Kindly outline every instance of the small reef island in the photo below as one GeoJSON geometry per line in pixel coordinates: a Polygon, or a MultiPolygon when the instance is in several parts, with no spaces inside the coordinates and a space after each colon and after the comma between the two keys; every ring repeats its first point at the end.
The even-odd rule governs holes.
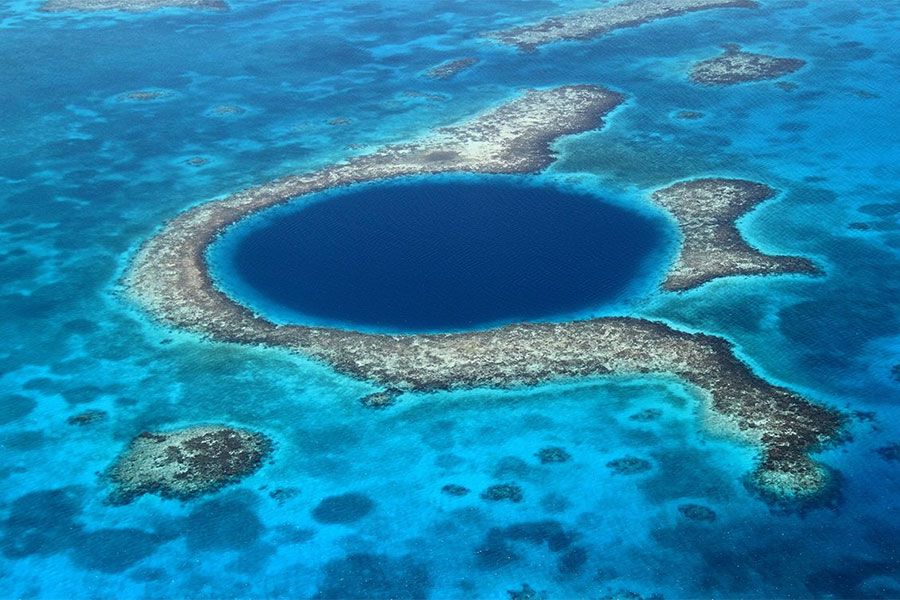
{"type": "Polygon", "coordinates": [[[724,52],[720,56],[698,62],[693,67],[690,74],[690,79],[695,83],[707,85],[730,85],[749,82],[776,79],[799,70],[806,64],[804,60],[793,58],[786,58],[747,52],[743,51],[738,45],[730,44],[725,46],[724,52]]]}
{"type": "Polygon", "coordinates": [[[114,504],[125,504],[144,494],[157,494],[163,497],[187,500],[212,492],[246,477],[260,468],[272,449],[272,442],[264,434],[237,428],[214,425],[204,425],[164,432],[141,432],[132,442],[109,470],[108,477],[115,487],[110,499],[114,504]]]}
{"type": "Polygon", "coordinates": [[[81,11],[85,12],[117,10],[131,12],[142,12],[168,8],[176,8],[210,10],[228,10],[228,4],[223,0],[46,0],[39,9],[46,12],[81,11]]]}
{"type": "Polygon", "coordinates": [[[758,8],[757,3],[751,0],[626,0],[626,1],[591,9],[576,11],[548,18],[539,22],[497,31],[486,33],[486,37],[508,45],[512,45],[524,51],[533,51],[540,45],[567,40],[584,40],[593,38],[617,29],[634,27],[660,19],[673,17],[692,12],[720,8],[758,8]]]}
{"type": "MultiPolygon", "coordinates": [[[[511,387],[555,379],[606,375],[657,374],[676,378],[699,391],[707,426],[757,446],[762,456],[751,479],[764,496],[787,500],[814,496],[826,488],[831,478],[827,468],[813,461],[808,454],[839,438],[844,421],[842,414],[762,379],[737,358],[726,340],[709,335],[680,331],[659,322],[629,317],[609,317],[556,323],[530,322],[459,333],[397,335],[368,333],[336,328],[274,323],[234,301],[218,289],[209,272],[207,249],[227,227],[257,212],[308,194],[356,183],[432,173],[527,173],[542,170],[554,160],[548,144],[561,136],[600,127],[604,116],[624,101],[621,94],[588,84],[527,91],[521,96],[458,125],[441,128],[408,143],[397,144],[306,174],[286,177],[189,209],[174,218],[138,250],[122,282],[129,297],[162,322],[218,341],[280,347],[326,363],[342,373],[385,386],[392,393],[480,387],[511,387]]],[[[735,219],[756,204],[772,196],[774,191],[760,183],[730,179],[701,179],[677,183],[654,194],[650,199],[671,213],[683,232],[681,252],[664,283],[668,290],[685,290],[712,279],[737,273],[814,272],[814,266],[803,258],[767,256],[750,247],[735,228],[735,219]]],[[[119,476],[124,490],[139,494],[148,483],[119,476]]],[[[179,496],[183,493],[158,485],[163,493],[179,496]]],[[[138,439],[141,449],[150,442],[138,439]]],[[[119,466],[116,472],[134,472],[119,466]]]]}

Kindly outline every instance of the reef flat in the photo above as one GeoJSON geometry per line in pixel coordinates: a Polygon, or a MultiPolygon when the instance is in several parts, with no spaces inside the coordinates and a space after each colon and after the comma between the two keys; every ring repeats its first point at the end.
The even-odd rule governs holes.
{"type": "Polygon", "coordinates": [[[117,10],[131,12],[143,12],[167,8],[204,9],[209,10],[227,10],[229,5],[223,0],[46,0],[39,10],[46,12],[81,11],[85,12],[117,10]]]}
{"type": "Polygon", "coordinates": [[[680,182],[652,193],[652,200],[673,215],[683,235],[679,255],[663,283],[663,288],[672,291],[680,291],[695,287],[716,278],[731,275],[753,275],[791,273],[816,274],[820,272],[812,262],[802,257],[767,255],[749,246],[735,226],[736,220],[760,203],[775,196],[775,190],[763,184],[746,180],[709,178],[680,182]]]}
{"type": "Polygon", "coordinates": [[[426,76],[433,79],[449,79],[462,71],[472,67],[480,61],[476,58],[470,57],[463,58],[447,61],[433,67],[426,72],[426,76]]]}
{"type": "Polygon", "coordinates": [[[548,18],[536,23],[486,33],[485,37],[496,40],[501,43],[516,46],[521,50],[530,51],[541,45],[566,40],[581,40],[590,39],[620,28],[634,27],[660,19],[675,17],[686,13],[717,8],[757,8],[757,3],[751,0],[631,0],[592,9],[582,10],[548,18]]]}
{"type": "Polygon", "coordinates": [[[151,493],[165,497],[185,500],[213,492],[230,483],[236,482],[259,469],[272,447],[271,441],[262,434],[246,430],[222,426],[197,426],[166,432],[144,432],[138,435],[110,469],[108,475],[115,488],[110,501],[119,504],[128,503],[140,495],[151,493]]]}
{"type": "MultiPolygon", "coordinates": [[[[389,146],[370,154],[308,174],[284,178],[190,209],[173,219],[139,249],[123,281],[127,294],[160,321],[216,340],[284,348],[326,363],[341,372],[397,390],[429,390],[526,385],[553,379],[602,375],[655,374],[674,376],[699,390],[714,428],[755,444],[763,456],[753,479],[769,492],[783,497],[813,493],[824,488],[828,472],[809,458],[808,453],[837,436],[843,422],[840,414],[764,381],[737,359],[726,341],[712,336],[682,332],[660,323],[634,318],[606,318],[560,323],[522,323],[495,329],[452,334],[390,335],[295,325],[277,325],[233,301],[217,289],[208,272],[206,249],[226,227],[254,213],[303,195],[339,186],[405,175],[462,171],[481,173],[525,173],[542,169],[553,160],[548,144],[557,137],[598,127],[603,116],[623,101],[618,93],[587,85],[529,91],[524,95],[461,124],[440,129],[413,142],[389,146]]],[[[697,232],[697,248],[686,251],[674,272],[677,280],[697,276],[697,250],[723,236],[726,242],[744,244],[719,231],[760,198],[764,185],[723,180],[700,180],[671,187],[656,200],[697,232]],[[734,195],[701,210],[690,206],[718,192],[734,195]]],[[[743,260],[753,252],[751,248],[725,246],[723,256],[743,260]]],[[[723,267],[716,274],[729,274],[723,267]]]]}
{"type": "Polygon", "coordinates": [[[738,45],[727,45],[723,53],[717,57],[701,61],[695,64],[691,70],[690,77],[693,82],[706,85],[730,85],[747,82],[775,79],[794,72],[806,65],[804,60],[793,58],[785,58],[746,52],[742,51],[738,45]]]}

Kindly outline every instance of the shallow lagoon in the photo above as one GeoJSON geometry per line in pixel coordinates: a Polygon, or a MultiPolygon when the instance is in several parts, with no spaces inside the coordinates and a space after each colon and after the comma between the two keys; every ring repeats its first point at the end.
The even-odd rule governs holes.
{"type": "Polygon", "coordinates": [[[556,318],[617,303],[654,289],[667,265],[673,230],[662,216],[613,203],[598,196],[554,185],[539,185],[523,178],[491,176],[478,178],[423,178],[359,186],[270,211],[233,226],[210,252],[218,286],[261,313],[284,322],[312,323],[401,332],[457,330],[501,323],[556,318]]]}

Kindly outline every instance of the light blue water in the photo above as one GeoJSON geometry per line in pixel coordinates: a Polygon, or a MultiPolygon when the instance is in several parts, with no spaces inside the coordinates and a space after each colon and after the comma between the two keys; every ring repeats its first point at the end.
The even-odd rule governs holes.
{"type": "Polygon", "coordinates": [[[620,32],[589,43],[559,44],[525,55],[478,40],[476,32],[557,12],[575,3],[338,2],[333,4],[233,1],[231,12],[211,14],[168,11],[143,15],[43,15],[32,0],[3,3],[0,84],[4,151],[0,156],[0,285],[3,408],[0,412],[0,595],[11,597],[300,597],[363,594],[502,598],[525,582],[553,597],[598,596],[625,589],[668,597],[895,597],[900,594],[897,551],[900,462],[883,459],[876,449],[900,441],[900,384],[890,376],[900,342],[897,304],[900,98],[897,94],[899,3],[764,1],[760,11],[700,13],[620,32]],[[524,390],[405,395],[395,408],[373,413],[357,403],[372,388],[280,351],[212,344],[155,326],[119,296],[116,282],[131,252],[165,220],[189,205],[285,174],[313,167],[465,117],[529,87],[586,82],[611,86],[629,97],[603,129],[556,143],[560,159],[547,175],[637,198],[676,179],[700,175],[740,176],[767,182],[783,193],[739,223],[744,234],[766,250],[809,255],[826,270],[826,277],[730,278],[681,295],[659,294],[628,307],[631,312],[728,337],[756,370],[815,399],[851,411],[875,412],[852,423],[853,440],[820,456],[842,475],[840,503],[801,515],[775,513],[741,484],[756,457],[751,449],[708,435],[697,416],[698,400],[675,382],[644,379],[596,380],[524,390]],[[244,482],[207,499],[185,504],[146,496],[125,507],[108,506],[102,472],[137,432],[199,422],[229,422],[260,429],[278,441],[273,462],[244,482]],[[721,89],[692,87],[684,77],[688,65],[727,44],[809,60],[790,92],[765,83],[721,89]],[[352,523],[321,523],[312,514],[325,498],[363,493],[374,507],[352,523]],[[470,54],[482,61],[447,82],[419,77],[432,64],[470,54]],[[484,502],[478,495],[488,484],[518,482],[525,497],[519,504],[484,502]],[[645,458],[653,467],[642,475],[615,475],[605,464],[624,455],[645,458]],[[709,506],[718,516],[712,523],[688,521],[677,510],[685,501],[709,506]],[[107,420],[84,428],[66,425],[66,417],[89,408],[108,411],[107,420]],[[149,103],[117,102],[119,94],[138,89],[170,90],[165,98],[149,103]],[[545,446],[562,446],[573,456],[567,463],[542,465],[533,454],[545,446]],[[570,543],[554,552],[541,532],[561,532],[570,543]],[[299,495],[279,505],[268,493],[297,487],[299,495]],[[473,491],[459,499],[439,491],[450,482],[473,491]],[[510,526],[536,522],[532,544],[510,526]],[[662,411],[655,422],[629,418],[648,407],[662,411]],[[682,108],[705,113],[697,122],[674,118],[682,108]],[[245,112],[221,116],[213,108],[223,104],[239,105],[245,112]],[[199,167],[184,162],[195,155],[209,160],[199,167]]]}

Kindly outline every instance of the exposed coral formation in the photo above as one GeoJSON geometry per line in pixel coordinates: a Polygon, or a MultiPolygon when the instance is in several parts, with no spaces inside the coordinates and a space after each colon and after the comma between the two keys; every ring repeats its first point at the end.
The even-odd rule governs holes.
{"type": "MultiPolygon", "coordinates": [[[[553,160],[547,144],[559,136],[597,127],[602,116],[620,103],[622,96],[592,85],[535,90],[457,126],[443,128],[410,143],[393,145],[310,174],[288,177],[186,210],[145,243],[137,253],[123,283],[131,297],[161,321],[217,340],[285,348],[324,362],[349,375],[400,390],[429,390],[488,386],[501,387],[529,384],[553,379],[614,374],[656,374],[674,376],[698,389],[715,428],[758,445],[763,457],[754,479],[774,494],[804,494],[816,492],[824,482],[822,468],[811,461],[807,453],[836,438],[842,424],[841,415],[763,380],[734,356],[730,344],[720,338],[683,332],[647,319],[611,317],[560,323],[521,323],[490,330],[448,334],[388,335],[294,325],[277,325],[231,300],[214,286],[207,269],[205,250],[224,228],[256,212],[303,195],[348,184],[413,174],[465,171],[481,173],[520,173],[540,170],[553,160]]],[[[774,192],[764,185],[738,180],[702,179],[676,184],[654,194],[653,200],[671,212],[684,230],[683,250],[666,283],[667,290],[687,289],[719,275],[812,270],[809,262],[799,258],[766,256],[749,247],[734,228],[734,219],[774,192]]]]}
{"type": "Polygon", "coordinates": [[[796,71],[805,65],[805,61],[794,58],[784,58],[742,51],[738,45],[728,45],[720,56],[699,62],[692,69],[690,75],[691,80],[697,83],[708,85],[730,85],[740,83],[774,79],[778,78],[796,71]]]}
{"type": "Polygon", "coordinates": [[[502,43],[517,46],[520,50],[530,51],[541,45],[564,40],[583,40],[593,38],[617,29],[638,26],[655,20],[673,17],[691,12],[716,8],[736,7],[741,8],[756,8],[758,3],[748,0],[628,0],[612,4],[608,4],[595,8],[568,13],[548,18],[539,22],[488,33],[485,35],[502,43]]]}
{"type": "Polygon", "coordinates": [[[237,481],[258,470],[273,448],[269,437],[257,432],[219,425],[203,425],[165,432],[143,432],[137,436],[109,470],[108,475],[115,487],[110,501],[125,504],[144,494],[157,494],[163,497],[187,500],[216,491],[224,486],[237,481]]]}
{"type": "Polygon", "coordinates": [[[46,0],[39,10],[50,12],[75,11],[99,11],[118,10],[132,12],[142,12],[168,8],[176,8],[218,10],[225,10],[229,7],[224,0],[46,0]]]}
{"type": "Polygon", "coordinates": [[[470,57],[463,58],[447,61],[436,66],[430,69],[426,72],[426,76],[435,79],[448,79],[454,76],[460,72],[473,66],[479,62],[477,58],[470,57]]]}
{"type": "Polygon", "coordinates": [[[790,273],[818,274],[819,270],[808,259],[800,257],[767,255],[749,246],[735,226],[736,220],[762,202],[775,196],[775,190],[762,184],[746,180],[710,178],[680,182],[653,193],[652,200],[672,214],[680,228],[683,238],[678,257],[663,285],[666,290],[677,291],[689,289],[716,278],[729,275],[752,275],[790,273]]]}

